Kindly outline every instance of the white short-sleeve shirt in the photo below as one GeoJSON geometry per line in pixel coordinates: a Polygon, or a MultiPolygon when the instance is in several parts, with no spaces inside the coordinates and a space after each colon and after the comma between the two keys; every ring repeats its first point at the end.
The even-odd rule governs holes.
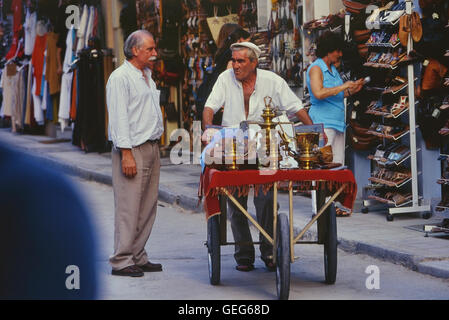
{"type": "Polygon", "coordinates": [[[285,80],[273,72],[261,69],[257,69],[257,77],[254,91],[250,98],[248,119],[245,118],[245,112],[243,90],[242,83],[235,78],[233,69],[228,69],[219,76],[207,101],[205,106],[213,109],[215,114],[224,105],[224,109],[222,125],[228,127],[237,126],[243,121],[263,121],[261,116],[265,107],[264,99],[268,96],[272,98],[272,105],[291,114],[296,113],[303,108],[302,102],[294,93],[290,88],[285,80]]]}

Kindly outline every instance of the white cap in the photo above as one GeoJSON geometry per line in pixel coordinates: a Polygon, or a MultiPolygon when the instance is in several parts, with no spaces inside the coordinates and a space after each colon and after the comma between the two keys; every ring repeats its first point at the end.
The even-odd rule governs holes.
{"type": "Polygon", "coordinates": [[[235,44],[231,45],[231,48],[238,48],[243,47],[251,49],[255,54],[257,57],[258,60],[262,52],[258,46],[250,42],[241,42],[239,43],[233,43],[235,44]]]}

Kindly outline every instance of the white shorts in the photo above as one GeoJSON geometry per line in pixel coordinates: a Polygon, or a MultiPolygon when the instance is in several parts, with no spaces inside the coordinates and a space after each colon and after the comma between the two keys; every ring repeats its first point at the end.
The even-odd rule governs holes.
{"type": "Polygon", "coordinates": [[[343,165],[345,164],[345,134],[334,129],[328,128],[329,129],[324,129],[326,136],[327,134],[328,141],[327,145],[328,145],[332,146],[333,156],[333,162],[335,163],[339,163],[343,165]]]}

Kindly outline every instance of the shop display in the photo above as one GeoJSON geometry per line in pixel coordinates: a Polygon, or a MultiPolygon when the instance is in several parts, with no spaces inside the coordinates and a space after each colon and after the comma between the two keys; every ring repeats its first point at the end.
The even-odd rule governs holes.
{"type": "MultiPolygon", "coordinates": [[[[369,14],[359,9],[356,14],[351,8],[352,15],[359,17],[354,17],[351,21],[365,20],[365,25],[353,24],[358,32],[352,31],[359,42],[366,40],[367,51],[359,52],[361,56],[366,56],[366,62],[362,63],[371,80],[364,90],[365,97],[360,98],[357,105],[352,104],[350,113],[351,125],[355,124],[366,129],[365,133],[379,138],[379,144],[375,152],[367,157],[371,162],[372,173],[369,179],[370,183],[366,188],[368,200],[364,200],[364,207],[362,211],[368,212],[370,206],[380,202],[389,206],[387,220],[392,222],[394,214],[412,212],[430,212],[430,206],[426,205],[418,193],[418,165],[416,137],[415,133],[417,128],[416,108],[418,108],[418,101],[415,97],[415,85],[417,78],[414,74],[414,65],[421,62],[421,56],[413,51],[413,44],[421,41],[422,35],[421,22],[410,1],[394,1],[384,6],[380,6],[369,14]],[[371,30],[369,37],[366,30],[371,30]]],[[[422,216],[427,218],[431,216],[427,213],[422,216]]],[[[350,135],[351,140],[358,139],[350,135]]]]}
{"type": "MultiPolygon", "coordinates": [[[[273,71],[287,81],[297,95],[302,97],[305,108],[310,105],[307,89],[304,85],[307,68],[315,59],[316,41],[322,33],[329,30],[341,35],[345,43],[339,71],[344,82],[369,77],[363,91],[347,98],[347,138],[348,152],[362,154],[371,170],[370,177],[365,176],[358,184],[368,183],[365,210],[378,201],[389,206],[388,220],[396,213],[427,212],[429,207],[419,194],[422,188],[417,181],[422,168],[420,152],[440,150],[441,178],[437,182],[442,189],[437,210],[448,212],[447,150],[449,131],[449,5],[448,1],[417,1],[345,0],[321,17],[315,16],[317,4],[309,8],[310,2],[302,0],[273,0],[265,4],[257,0],[138,0],[125,2],[119,18],[125,37],[137,27],[151,31],[157,40],[160,58],[153,74],[162,93],[161,105],[167,124],[192,130],[194,120],[201,120],[202,110],[198,105],[199,89],[217,65],[218,32],[225,23],[237,23],[251,34],[251,41],[261,49],[259,68],[273,71]],[[421,145],[421,133],[425,144],[421,145]]],[[[73,143],[88,152],[106,150],[107,121],[104,97],[100,94],[86,96],[87,88],[91,87],[101,93],[113,66],[111,54],[105,55],[103,38],[98,46],[88,42],[92,36],[104,38],[99,1],[75,1],[81,10],[81,30],[62,30],[58,25],[53,32],[36,32],[43,16],[46,24],[55,25],[48,12],[55,12],[38,5],[36,1],[14,1],[17,10],[10,9],[11,27],[5,19],[0,50],[4,50],[2,82],[3,92],[2,124],[10,122],[14,132],[43,133],[43,125],[59,121],[62,130],[71,126],[74,130],[73,143]],[[59,69],[54,57],[60,48],[62,52],[63,68],[62,79],[54,76],[59,69]],[[99,105],[94,111],[89,105],[94,99],[99,105]]],[[[307,152],[292,149],[292,153],[300,152],[308,158],[303,168],[323,166],[315,149],[307,152]]]]}
{"type": "MultiPolygon", "coordinates": [[[[293,1],[281,0],[274,3],[275,4],[272,8],[269,21],[267,38],[269,45],[270,53],[269,58],[271,65],[269,69],[284,78],[291,87],[303,87],[302,72],[303,72],[302,63],[302,58],[303,52],[302,47],[301,36],[302,6],[302,1],[293,1]]],[[[264,47],[268,46],[265,43],[264,47]]]]}
{"type": "MultiPolygon", "coordinates": [[[[105,75],[103,67],[104,60],[102,52],[105,40],[100,1],[74,1],[71,5],[78,5],[80,9],[80,24],[78,29],[67,30],[66,23],[68,2],[18,1],[11,3],[13,27],[13,40],[11,46],[2,63],[5,67],[2,73],[3,102],[0,114],[5,118],[10,117],[13,132],[35,134],[44,134],[45,128],[59,122],[63,131],[72,124],[78,134],[74,134],[73,142],[87,152],[95,151],[100,152],[108,151],[106,106],[104,101],[105,75]],[[94,73],[91,69],[81,72],[80,61],[82,50],[95,50],[98,60],[95,64],[99,68],[94,73]],[[95,108],[88,108],[83,121],[77,119],[77,114],[82,116],[86,100],[88,104],[95,100],[95,108]],[[88,84],[87,91],[82,89],[84,84],[88,84]],[[81,137],[81,143],[76,141],[81,137]]],[[[4,42],[9,37],[5,35],[4,42]]]]}

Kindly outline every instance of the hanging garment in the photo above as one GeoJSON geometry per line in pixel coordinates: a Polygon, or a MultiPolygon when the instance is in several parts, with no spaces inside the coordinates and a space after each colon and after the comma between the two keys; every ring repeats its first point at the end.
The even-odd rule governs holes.
{"type": "Polygon", "coordinates": [[[95,13],[94,17],[92,33],[91,36],[93,37],[97,37],[98,31],[98,22],[99,18],[98,13],[99,15],[99,9],[97,8],[95,8],[95,13]]]}
{"type": "Polygon", "coordinates": [[[74,46],[76,39],[76,32],[73,26],[72,26],[70,30],[67,34],[66,41],[66,48],[63,65],[63,73],[67,73],[71,71],[71,66],[72,62],[76,59],[75,53],[73,51],[74,46]]]}
{"type": "Polygon", "coordinates": [[[59,111],[58,115],[60,120],[61,121],[65,120],[67,122],[69,119],[71,104],[71,95],[73,75],[73,72],[69,73],[65,73],[62,75],[61,90],[60,100],[59,111]]]}
{"type": "Polygon", "coordinates": [[[83,148],[87,152],[104,152],[107,145],[107,140],[105,136],[105,101],[104,90],[105,92],[104,79],[103,54],[96,50],[86,49],[80,52],[80,61],[78,65],[78,96],[79,96],[77,113],[73,137],[73,144],[83,148]]]}
{"type": "Polygon", "coordinates": [[[73,78],[71,92],[71,99],[70,114],[70,118],[72,121],[76,121],[76,117],[78,104],[78,71],[74,69],[73,74],[73,78]]]}
{"type": "Polygon", "coordinates": [[[13,38],[10,50],[9,51],[5,56],[6,60],[10,60],[15,58],[16,57],[20,58],[23,57],[24,52],[24,48],[23,41],[24,40],[20,39],[19,35],[14,35],[13,38]]]}
{"type": "Polygon", "coordinates": [[[28,100],[28,80],[29,72],[30,68],[31,68],[29,64],[27,64],[24,69],[23,72],[23,77],[22,82],[23,80],[24,93],[23,97],[22,114],[21,125],[22,123],[22,129],[26,128],[25,127],[25,123],[26,115],[28,100]]]}
{"type": "Polygon", "coordinates": [[[23,123],[23,111],[24,101],[26,97],[26,86],[24,81],[26,78],[28,69],[25,65],[18,73],[17,92],[16,100],[14,105],[12,119],[14,124],[15,132],[22,130],[24,126],[23,123]]]}
{"type": "Polygon", "coordinates": [[[34,106],[33,110],[34,118],[35,122],[39,125],[43,125],[44,123],[44,113],[42,107],[42,100],[40,96],[41,95],[35,94],[37,85],[36,77],[33,80],[33,85],[32,89],[33,95],[32,93],[34,106]]]}
{"type": "Polygon", "coordinates": [[[31,64],[29,66],[27,80],[26,102],[25,113],[25,117],[24,121],[25,125],[31,125],[31,120],[32,96],[32,86],[33,72],[33,68],[31,64]]]}
{"type": "Polygon", "coordinates": [[[77,34],[78,42],[76,50],[77,53],[83,49],[85,44],[86,31],[87,31],[89,15],[89,7],[86,5],[84,5],[82,15],[80,21],[79,30],[78,28],[77,34]]]}
{"type": "Polygon", "coordinates": [[[87,26],[86,31],[85,38],[85,42],[84,46],[85,48],[89,46],[88,43],[93,34],[94,22],[95,18],[95,14],[96,10],[94,6],[91,6],[89,10],[89,17],[87,26]]]}
{"type": "Polygon", "coordinates": [[[53,121],[54,117],[53,111],[53,105],[51,96],[49,92],[49,86],[48,82],[45,82],[45,86],[43,100],[45,100],[45,105],[46,111],[45,116],[47,121],[53,121]]]}
{"type": "Polygon", "coordinates": [[[58,123],[58,116],[57,118],[59,107],[59,94],[56,94],[51,96],[53,108],[53,123],[56,124],[58,123]]]}
{"type": "Polygon", "coordinates": [[[61,86],[61,77],[58,73],[58,66],[57,59],[58,51],[57,44],[58,38],[58,34],[54,33],[55,32],[51,32],[47,34],[47,51],[45,77],[46,81],[48,81],[49,85],[49,90],[50,96],[60,92],[61,86]]]}
{"type": "Polygon", "coordinates": [[[25,36],[24,55],[31,56],[33,52],[36,37],[37,17],[37,13],[35,12],[31,13],[29,9],[27,9],[26,19],[24,24],[25,36]]]}
{"type": "MultiPolygon", "coordinates": [[[[107,50],[106,55],[105,53],[103,61],[104,67],[104,83],[108,83],[107,82],[110,76],[114,70],[113,55],[111,50],[107,50]]],[[[106,109],[105,116],[105,136],[107,140],[109,135],[108,130],[109,122],[108,113],[106,109]]],[[[106,90],[104,91],[105,97],[105,102],[106,100],[106,90]]],[[[106,107],[107,109],[107,104],[106,107]]]]}
{"type": "Polygon", "coordinates": [[[72,86],[73,74],[71,67],[72,62],[76,59],[73,51],[74,45],[76,38],[76,32],[73,25],[70,30],[67,34],[66,41],[66,49],[64,61],[63,66],[63,76],[62,74],[60,93],[61,91],[59,108],[58,115],[59,121],[61,125],[61,129],[64,133],[65,128],[68,124],[71,102],[71,90],[72,86]]]}
{"type": "Polygon", "coordinates": [[[32,56],[32,63],[34,71],[33,75],[35,76],[36,84],[34,94],[39,96],[41,93],[42,78],[44,70],[45,58],[45,53],[47,41],[47,34],[41,36],[37,35],[36,38],[35,45],[32,56]]]}
{"type": "Polygon", "coordinates": [[[8,73],[5,68],[2,74],[1,82],[1,86],[3,89],[3,105],[2,112],[4,116],[11,117],[13,113],[13,109],[16,104],[18,92],[19,73],[17,71],[14,75],[8,76],[8,73]]]}
{"type": "Polygon", "coordinates": [[[11,7],[11,11],[13,12],[13,30],[14,34],[18,34],[22,29],[22,8],[23,8],[22,4],[22,0],[13,0],[11,7]]]}

